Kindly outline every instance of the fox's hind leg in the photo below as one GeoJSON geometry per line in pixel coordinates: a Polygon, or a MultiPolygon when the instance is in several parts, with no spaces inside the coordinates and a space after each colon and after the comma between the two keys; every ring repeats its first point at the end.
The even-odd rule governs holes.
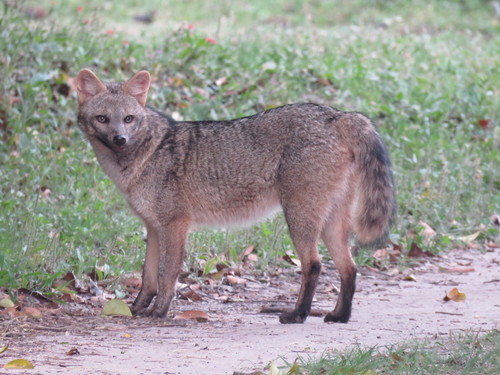
{"type": "Polygon", "coordinates": [[[296,208],[292,207],[284,207],[285,217],[289,228],[289,232],[301,262],[302,274],[301,286],[297,302],[293,310],[282,313],[280,317],[280,322],[285,324],[290,323],[303,323],[306,319],[310,312],[313,298],[321,269],[321,265],[317,245],[321,224],[321,218],[310,209],[314,206],[304,204],[297,204],[296,208]]]}
{"type": "Polygon", "coordinates": [[[338,322],[347,323],[351,315],[352,301],[355,290],[356,272],[356,266],[349,249],[348,243],[350,231],[349,208],[344,204],[335,208],[330,215],[323,228],[321,236],[339,272],[341,281],[340,293],[334,310],[326,315],[324,319],[325,322],[338,322]]]}

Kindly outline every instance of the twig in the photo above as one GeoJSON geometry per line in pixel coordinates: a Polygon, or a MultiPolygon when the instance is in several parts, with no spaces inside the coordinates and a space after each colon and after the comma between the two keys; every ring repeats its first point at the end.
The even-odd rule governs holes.
{"type": "Polygon", "coordinates": [[[465,314],[459,313],[453,313],[447,312],[437,311],[434,313],[438,314],[451,315],[458,316],[462,316],[465,314]]]}
{"type": "MultiPolygon", "coordinates": [[[[292,310],[288,307],[280,307],[268,306],[270,307],[263,306],[260,311],[260,313],[267,314],[273,314],[282,313],[292,310]]],[[[323,310],[316,309],[312,309],[309,315],[311,316],[320,317],[324,316],[327,312],[323,310]]]]}

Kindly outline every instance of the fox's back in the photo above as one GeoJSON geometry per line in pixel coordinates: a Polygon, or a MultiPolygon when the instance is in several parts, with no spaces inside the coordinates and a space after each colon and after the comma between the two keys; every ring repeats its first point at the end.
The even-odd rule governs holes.
{"type": "Polygon", "coordinates": [[[341,113],[332,108],[309,104],[296,104],[277,108],[248,117],[227,121],[172,123],[165,131],[155,156],[165,161],[172,184],[178,188],[195,222],[206,225],[251,222],[280,208],[279,189],[283,179],[294,179],[297,186],[304,189],[308,185],[321,184],[323,179],[332,179],[331,173],[335,168],[335,159],[342,164],[339,155],[346,151],[339,143],[334,123],[341,113]]]}

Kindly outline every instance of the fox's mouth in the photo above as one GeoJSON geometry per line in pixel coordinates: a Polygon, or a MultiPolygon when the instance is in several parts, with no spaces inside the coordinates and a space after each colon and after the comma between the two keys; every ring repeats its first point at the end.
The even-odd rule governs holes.
{"type": "Polygon", "coordinates": [[[95,138],[103,145],[107,148],[114,152],[121,151],[127,143],[127,141],[126,137],[122,136],[115,136],[111,141],[108,137],[104,136],[96,136],[95,138]]]}

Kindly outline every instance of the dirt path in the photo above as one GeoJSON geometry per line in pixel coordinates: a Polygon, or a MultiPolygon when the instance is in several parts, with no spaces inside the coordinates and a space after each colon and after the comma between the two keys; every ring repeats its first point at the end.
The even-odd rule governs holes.
{"type": "MultiPolygon", "coordinates": [[[[411,271],[417,281],[406,281],[401,273],[393,276],[371,270],[361,269],[351,322],[347,324],[324,324],[321,317],[309,317],[306,323],[301,325],[280,325],[276,315],[259,313],[261,306],[278,301],[292,301],[298,288],[298,274],[292,270],[278,278],[269,278],[267,282],[244,276],[248,281],[246,286],[226,287],[230,297],[226,302],[205,296],[204,301],[195,303],[179,300],[174,301],[172,313],[193,309],[205,311],[211,316],[207,322],[177,320],[162,322],[141,318],[106,318],[98,316],[100,310],[94,308],[76,313],[57,313],[38,320],[0,317],[1,332],[8,332],[0,343],[10,348],[0,356],[0,365],[16,358],[26,358],[35,365],[35,369],[25,372],[32,374],[197,374],[229,374],[262,370],[273,360],[280,366],[284,360],[292,362],[298,357],[317,357],[327,350],[343,349],[359,344],[363,346],[386,345],[413,339],[431,339],[454,331],[477,332],[500,328],[500,249],[489,249],[493,251],[456,250],[438,259],[425,262],[411,271]],[[443,301],[444,294],[455,287],[468,296],[464,302],[443,301]],[[78,349],[79,355],[67,355],[72,348],[78,349]]],[[[313,309],[329,310],[336,297],[330,285],[338,283],[331,265],[326,264],[313,309]]],[[[1,374],[9,370],[0,369],[1,374]]],[[[16,369],[15,374],[24,373],[16,369]]]]}

